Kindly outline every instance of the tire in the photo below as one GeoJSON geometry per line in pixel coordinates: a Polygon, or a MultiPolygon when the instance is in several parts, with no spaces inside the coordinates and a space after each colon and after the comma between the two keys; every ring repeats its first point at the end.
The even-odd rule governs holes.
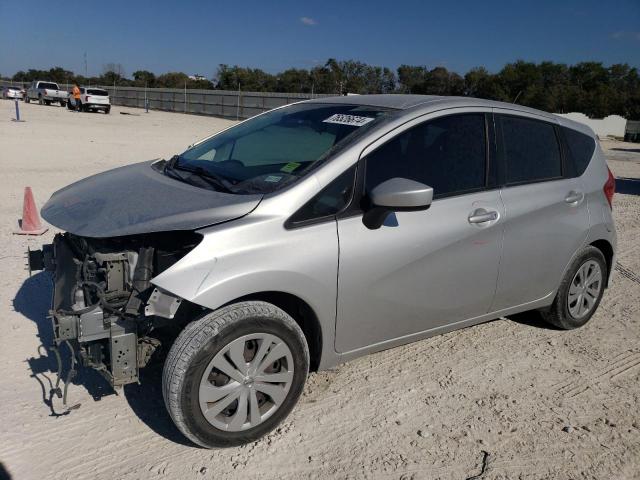
{"type": "Polygon", "coordinates": [[[75,107],[73,106],[71,101],[69,101],[66,103],[66,107],[67,105],[68,110],[74,110],[75,107]]]}
{"type": "Polygon", "coordinates": [[[67,102],[63,100],[60,101],[60,106],[64,108],[65,107],[66,107],[67,102]]]}
{"type": "Polygon", "coordinates": [[[44,100],[45,105],[49,106],[51,105],[51,101],[49,100],[44,100]]]}
{"type": "Polygon", "coordinates": [[[255,441],[274,429],[292,410],[302,392],[309,368],[309,351],[304,335],[297,323],[286,312],[271,304],[260,301],[248,301],[233,304],[207,314],[189,324],[178,337],[170,350],[163,369],[163,397],[168,411],[177,428],[194,443],[207,448],[233,447],[255,441]],[[208,402],[201,392],[202,387],[206,395],[228,385],[231,389],[223,395],[215,393],[216,401],[208,402]],[[216,368],[220,361],[231,367],[232,379],[216,368]],[[258,378],[263,375],[277,374],[283,381],[279,383],[258,378]],[[244,361],[248,371],[244,377],[235,366],[244,361]],[[239,345],[241,350],[235,349],[239,362],[232,364],[231,351],[239,345]],[[251,370],[253,360],[262,368],[254,375],[251,370]],[[268,387],[274,397],[262,391],[268,387]],[[270,360],[264,368],[263,360],[270,360]],[[209,409],[206,417],[204,409],[209,409]]]}
{"type": "Polygon", "coordinates": [[[30,99],[27,94],[24,99],[25,103],[30,103],[30,99]]]}
{"type": "Polygon", "coordinates": [[[105,114],[110,114],[110,107],[109,107],[104,110],[105,114]]]}
{"type": "Polygon", "coordinates": [[[583,326],[589,321],[597,309],[603,295],[608,275],[607,263],[601,251],[593,246],[588,246],[577,255],[565,273],[553,303],[549,309],[541,311],[544,320],[561,329],[569,330],[583,326]],[[597,284],[597,295],[595,284],[599,273],[599,280],[597,284]],[[586,283],[586,288],[581,286],[586,283]],[[580,280],[586,278],[586,282],[580,280]],[[587,288],[590,284],[593,288],[587,288]],[[592,274],[591,280],[588,280],[592,274]]]}

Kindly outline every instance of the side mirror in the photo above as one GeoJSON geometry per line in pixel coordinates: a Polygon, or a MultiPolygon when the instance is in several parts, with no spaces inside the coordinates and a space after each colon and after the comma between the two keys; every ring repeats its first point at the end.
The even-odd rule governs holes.
{"type": "Polygon", "coordinates": [[[419,182],[403,178],[392,178],[376,186],[371,192],[370,196],[371,208],[363,215],[363,223],[370,229],[378,229],[384,222],[390,212],[403,211],[417,211],[429,209],[433,199],[433,188],[419,182]]]}

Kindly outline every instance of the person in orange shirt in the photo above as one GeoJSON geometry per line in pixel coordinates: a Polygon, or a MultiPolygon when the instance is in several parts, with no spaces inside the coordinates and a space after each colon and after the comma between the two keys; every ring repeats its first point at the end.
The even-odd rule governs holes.
{"type": "Polygon", "coordinates": [[[75,104],[75,108],[76,112],[80,112],[81,110],[81,94],[79,86],[76,82],[74,85],[72,92],[75,104]]]}

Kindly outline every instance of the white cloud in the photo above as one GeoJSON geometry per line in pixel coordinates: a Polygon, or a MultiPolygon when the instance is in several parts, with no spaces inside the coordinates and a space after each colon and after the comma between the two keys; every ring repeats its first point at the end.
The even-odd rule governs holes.
{"type": "Polygon", "coordinates": [[[301,23],[302,23],[305,25],[312,26],[317,25],[317,21],[315,19],[308,17],[304,16],[299,19],[301,23]]]}
{"type": "Polygon", "coordinates": [[[618,31],[611,34],[611,38],[618,40],[623,39],[629,39],[636,40],[640,41],[640,31],[618,31]]]}

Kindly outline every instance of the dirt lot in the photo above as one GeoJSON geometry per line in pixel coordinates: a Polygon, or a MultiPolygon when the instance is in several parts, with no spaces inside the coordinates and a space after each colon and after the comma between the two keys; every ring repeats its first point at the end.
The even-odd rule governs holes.
{"type": "MultiPolygon", "coordinates": [[[[363,478],[468,479],[480,474],[484,465],[483,479],[640,479],[640,196],[630,180],[620,185],[636,195],[616,194],[614,207],[619,237],[618,262],[634,275],[617,274],[596,315],[586,328],[570,332],[549,329],[532,314],[503,319],[356,360],[329,371],[311,375],[300,403],[283,425],[265,439],[241,448],[213,451],[196,448],[183,439],[168,417],[161,398],[159,368],[145,373],[142,385],[130,385],[116,396],[97,375],[83,371],[70,388],[70,401],[83,403],[80,409],[59,417],[60,401],[47,405],[54,360],[40,345],[50,343],[52,334],[46,315],[51,290],[45,273],[27,278],[23,256],[26,248],[52,239],[53,230],[38,239],[12,235],[21,213],[23,187],[32,186],[40,207],[54,190],[89,174],[120,165],[180,152],[190,143],[229,124],[219,119],[155,112],[126,117],[115,107],[110,115],[68,112],[63,108],[21,104],[24,123],[11,122],[13,103],[0,101],[0,164],[3,184],[0,208],[0,317],[3,321],[0,336],[0,462],[13,479],[274,478],[363,478]]],[[[605,141],[611,167],[619,177],[640,179],[640,145],[605,141]]]]}

